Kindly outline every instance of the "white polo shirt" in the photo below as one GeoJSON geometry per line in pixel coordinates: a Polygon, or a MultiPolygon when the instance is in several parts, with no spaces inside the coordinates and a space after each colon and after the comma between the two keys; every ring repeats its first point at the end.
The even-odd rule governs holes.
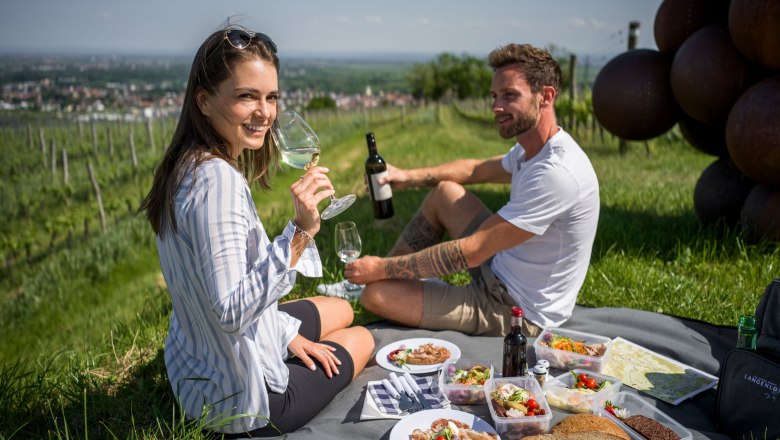
{"type": "Polygon", "coordinates": [[[600,202],[598,181],[594,170],[587,156],[569,134],[560,129],[543,147],[539,153],[527,161],[525,151],[520,144],[514,145],[502,160],[502,165],[512,176],[510,200],[496,213],[509,222],[536,235],[520,245],[497,253],[490,266],[497,277],[505,283],[510,294],[524,311],[526,318],[541,326],[559,326],[570,317],[588,268],[598,222],[600,202]]]}

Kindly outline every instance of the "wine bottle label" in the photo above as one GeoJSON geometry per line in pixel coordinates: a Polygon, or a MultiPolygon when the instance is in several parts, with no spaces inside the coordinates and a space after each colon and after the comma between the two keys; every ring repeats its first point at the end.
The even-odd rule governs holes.
{"type": "Polygon", "coordinates": [[[379,173],[370,175],[371,182],[374,198],[376,201],[380,201],[387,200],[392,198],[392,190],[390,185],[386,183],[384,184],[379,184],[378,179],[383,177],[387,174],[387,170],[379,173]]]}

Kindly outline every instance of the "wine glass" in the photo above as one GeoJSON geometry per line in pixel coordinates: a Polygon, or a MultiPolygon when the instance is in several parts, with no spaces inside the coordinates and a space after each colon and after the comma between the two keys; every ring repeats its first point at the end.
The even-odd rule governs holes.
{"type": "MultiPolygon", "coordinates": [[[[355,223],[351,221],[344,221],[335,225],[335,247],[338,258],[346,264],[355,260],[359,257],[362,249],[362,242],[355,223]]],[[[345,279],[345,289],[348,291],[354,291],[362,288],[362,286],[352,283],[345,279]]]]}
{"type": "MultiPolygon", "coordinates": [[[[303,119],[300,115],[293,111],[280,112],[272,127],[272,134],[276,144],[280,150],[283,162],[293,167],[306,170],[317,165],[320,155],[320,142],[315,132],[303,119]]],[[[325,220],[332,218],[345,210],[355,202],[356,196],[351,194],[340,198],[331,195],[329,205],[321,212],[321,218],[325,220]]]]}

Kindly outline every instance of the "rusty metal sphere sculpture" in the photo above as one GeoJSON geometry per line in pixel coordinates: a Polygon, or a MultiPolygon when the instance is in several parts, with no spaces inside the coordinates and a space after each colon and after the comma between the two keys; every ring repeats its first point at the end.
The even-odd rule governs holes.
{"type": "Polygon", "coordinates": [[[725,123],[732,105],[739,97],[756,79],[750,64],[735,48],[729,37],[727,28],[723,25],[711,25],[697,31],[686,40],[674,56],[671,69],[671,85],[673,94],[680,107],[689,115],[698,121],[710,124],[720,124],[725,123]]]}
{"type": "Polygon", "coordinates": [[[730,227],[736,226],[740,219],[740,212],[749,193],[757,184],[743,175],[728,158],[722,158],[715,161],[703,171],[698,180],[694,190],[694,208],[697,216],[704,225],[721,222],[730,227]]]}
{"type": "Polygon", "coordinates": [[[730,157],[742,173],[759,183],[773,187],[780,187],[780,75],[762,81],[748,89],[734,105],[727,122],[726,129],[726,140],[730,157]]]}
{"type": "Polygon", "coordinates": [[[603,127],[618,137],[628,140],[646,140],[662,134],[674,126],[680,117],[679,109],[674,100],[669,82],[669,74],[671,63],[670,57],[654,50],[646,49],[634,49],[619,55],[608,62],[600,71],[593,85],[592,102],[594,113],[603,127]]]}
{"type": "Polygon", "coordinates": [[[762,185],[758,185],[751,191],[746,200],[741,211],[741,223],[746,230],[749,240],[754,241],[764,240],[776,242],[780,240],[780,190],[773,190],[766,186],[762,185]]]}
{"type": "Polygon", "coordinates": [[[661,52],[672,54],[678,49],[689,36],[699,29],[708,25],[716,23],[726,23],[728,18],[729,0],[664,0],[657,10],[654,22],[654,36],[656,44],[661,52]]]}
{"type": "Polygon", "coordinates": [[[734,45],[747,59],[757,62],[770,69],[780,70],[780,1],[774,0],[732,0],[728,16],[728,26],[734,45]]]}
{"type": "Polygon", "coordinates": [[[725,135],[725,124],[721,124],[715,125],[702,123],[685,114],[683,114],[678,125],[683,138],[692,146],[698,150],[707,154],[719,157],[728,157],[728,152],[725,135]]]}

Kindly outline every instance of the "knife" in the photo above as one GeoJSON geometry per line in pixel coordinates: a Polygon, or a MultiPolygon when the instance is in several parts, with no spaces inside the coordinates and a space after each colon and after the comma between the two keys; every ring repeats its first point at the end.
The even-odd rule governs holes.
{"type": "MultiPolygon", "coordinates": [[[[399,392],[400,396],[399,404],[399,408],[405,408],[412,412],[414,410],[418,410],[417,405],[418,406],[412,398],[413,393],[405,393],[405,389],[403,386],[403,382],[398,378],[394,372],[390,372],[389,376],[395,388],[399,392]]],[[[422,409],[421,407],[418,409],[422,409]]]]}
{"type": "Polygon", "coordinates": [[[403,377],[410,386],[415,393],[416,393],[417,399],[425,409],[431,409],[432,407],[425,397],[415,379],[407,372],[405,372],[403,377]]]}

